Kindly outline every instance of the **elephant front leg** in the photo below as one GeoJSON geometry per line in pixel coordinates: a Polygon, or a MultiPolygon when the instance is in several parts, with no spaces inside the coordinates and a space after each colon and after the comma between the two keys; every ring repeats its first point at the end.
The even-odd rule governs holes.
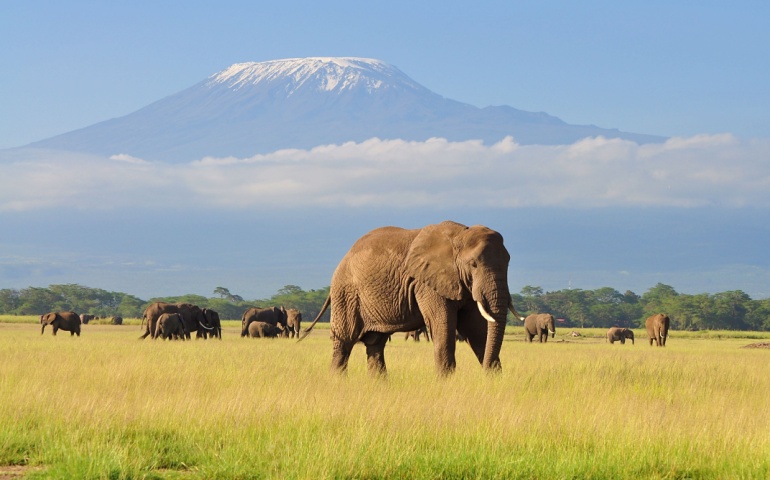
{"type": "Polygon", "coordinates": [[[377,332],[368,332],[363,336],[361,341],[366,345],[367,361],[368,370],[370,375],[375,377],[387,375],[384,355],[384,349],[388,339],[389,335],[377,332]]]}
{"type": "Polygon", "coordinates": [[[436,374],[442,376],[451,375],[457,366],[455,359],[455,351],[457,347],[457,310],[443,298],[431,295],[418,298],[420,305],[420,311],[433,341],[433,356],[436,368],[436,374]]]}

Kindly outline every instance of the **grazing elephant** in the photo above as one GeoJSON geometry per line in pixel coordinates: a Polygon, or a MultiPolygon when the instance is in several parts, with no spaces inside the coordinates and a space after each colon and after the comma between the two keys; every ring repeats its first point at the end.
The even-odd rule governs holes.
{"type": "Polygon", "coordinates": [[[554,317],[550,314],[533,314],[528,316],[524,320],[525,336],[525,340],[531,343],[535,335],[538,335],[540,343],[544,343],[547,342],[548,335],[550,332],[552,338],[555,337],[554,317]]]}
{"type": "Polygon", "coordinates": [[[251,321],[247,328],[249,336],[253,338],[271,338],[285,335],[285,329],[282,325],[274,325],[259,321],[251,321]]]}
{"type": "Polygon", "coordinates": [[[661,313],[650,316],[647,318],[645,324],[651,347],[654,340],[658,347],[665,347],[670,324],[670,319],[668,315],[661,313]]]}
{"type": "Polygon", "coordinates": [[[631,329],[625,328],[615,327],[611,327],[606,334],[607,341],[613,345],[615,341],[619,341],[624,345],[626,339],[631,339],[633,345],[634,343],[634,333],[631,329]]]}
{"type": "Polygon", "coordinates": [[[147,307],[143,315],[142,324],[147,323],[146,330],[140,339],[153,335],[156,329],[156,323],[161,314],[166,313],[180,313],[184,322],[185,335],[189,339],[192,332],[196,332],[196,338],[205,338],[204,332],[213,330],[205,323],[206,319],[201,309],[197,306],[187,303],[178,303],[154,302],[147,307]]]}
{"type": "Polygon", "coordinates": [[[208,308],[204,308],[202,311],[206,321],[205,322],[211,330],[209,332],[208,330],[204,331],[204,339],[208,334],[213,338],[217,338],[222,339],[221,332],[222,330],[221,325],[221,321],[218,312],[208,308]]]}
{"type": "Polygon", "coordinates": [[[249,324],[255,321],[263,322],[275,326],[281,326],[281,332],[285,331],[287,326],[286,312],[283,308],[275,307],[262,308],[252,307],[244,312],[242,316],[242,329],[241,336],[244,337],[248,335],[248,330],[249,324]]]}
{"type": "Polygon", "coordinates": [[[89,322],[90,321],[95,319],[95,315],[87,314],[82,314],[80,315],[81,323],[84,324],[88,324],[89,322]]]}
{"type": "Polygon", "coordinates": [[[119,316],[113,316],[112,318],[111,316],[110,323],[113,325],[122,325],[123,321],[123,317],[119,316]]]}
{"type": "Polygon", "coordinates": [[[43,334],[46,326],[51,324],[52,330],[54,337],[59,329],[70,332],[71,336],[75,335],[80,336],[81,330],[81,319],[79,315],[71,311],[67,311],[63,312],[51,312],[40,316],[40,322],[42,326],[41,331],[41,335],[43,334]]]}
{"type": "Polygon", "coordinates": [[[408,340],[409,338],[413,338],[415,342],[420,342],[420,335],[425,335],[426,340],[430,342],[430,337],[426,327],[424,326],[415,330],[406,332],[405,336],[405,340],[408,340]]]}
{"type": "Polygon", "coordinates": [[[302,336],[306,336],[330,305],[331,309],[330,331],[333,345],[331,370],[345,373],[353,346],[358,342],[365,343],[369,373],[373,375],[386,374],[384,348],[391,333],[415,330],[426,325],[433,341],[435,369],[439,375],[451,374],[456,368],[455,352],[457,331],[465,337],[484,370],[501,370],[499,354],[502,345],[507,313],[510,308],[519,318],[512,305],[507,280],[507,273],[510,256],[499,233],[484,226],[469,227],[450,221],[411,230],[394,227],[378,228],[361,237],[344,256],[332,276],[330,292],[319,315],[302,336]]]}
{"type": "Polygon", "coordinates": [[[286,318],[286,323],[287,327],[286,332],[290,338],[299,337],[301,328],[302,314],[298,309],[292,308],[287,309],[289,310],[284,310],[284,314],[286,318]]]}
{"type": "Polygon", "coordinates": [[[156,323],[156,330],[153,335],[153,338],[174,339],[180,339],[184,341],[186,335],[183,318],[180,313],[162,313],[159,317],[156,323]]]}

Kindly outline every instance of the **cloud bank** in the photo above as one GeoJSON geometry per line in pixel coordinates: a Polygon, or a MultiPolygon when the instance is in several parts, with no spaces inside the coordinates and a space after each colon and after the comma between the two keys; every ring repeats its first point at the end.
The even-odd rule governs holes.
{"type": "Polygon", "coordinates": [[[308,206],[439,207],[465,206],[509,208],[539,206],[569,207],[666,206],[678,207],[729,206],[770,207],[770,140],[740,140],[729,134],[671,138],[666,143],[641,145],[620,139],[591,138],[561,146],[519,145],[510,137],[490,146],[478,141],[452,142],[438,138],[422,142],[373,139],[360,143],[321,146],[308,150],[282,150],[249,158],[206,158],[186,164],[151,162],[120,153],[107,158],[81,154],[36,150],[7,151],[0,153],[0,211],[28,211],[53,208],[102,209],[130,207],[207,208],[304,207],[308,206]]]}

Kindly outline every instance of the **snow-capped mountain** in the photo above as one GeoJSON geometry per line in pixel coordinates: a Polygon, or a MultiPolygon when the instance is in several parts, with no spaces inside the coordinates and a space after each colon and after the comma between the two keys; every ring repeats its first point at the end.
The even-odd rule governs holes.
{"type": "Polygon", "coordinates": [[[328,58],[316,57],[235,64],[187,89],[151,104],[131,114],[30,144],[34,147],[112,155],[125,154],[150,160],[187,161],[209,156],[231,156],[246,157],[283,148],[311,148],[317,145],[365,140],[371,138],[417,140],[440,137],[455,141],[479,139],[492,144],[509,135],[522,144],[557,144],[570,143],[590,135],[629,139],[642,143],[663,141],[661,137],[628,133],[586,125],[570,125],[548,114],[527,112],[506,106],[480,108],[442,97],[414,81],[394,66],[378,60],[358,58],[328,58]]]}

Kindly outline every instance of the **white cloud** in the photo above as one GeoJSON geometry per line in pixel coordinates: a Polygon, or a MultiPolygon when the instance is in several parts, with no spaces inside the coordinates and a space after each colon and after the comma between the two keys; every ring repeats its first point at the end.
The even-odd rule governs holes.
{"type": "Polygon", "coordinates": [[[247,158],[206,158],[185,165],[151,162],[123,154],[106,158],[40,150],[16,157],[0,157],[0,211],[21,211],[62,206],[89,209],[144,206],[238,208],[364,205],[401,207],[462,206],[574,206],[591,207],[614,206],[770,206],[770,140],[741,141],[729,134],[673,138],[664,143],[642,145],[618,139],[589,138],[563,146],[519,145],[509,138],[490,146],[478,141],[452,142],[437,138],[422,142],[371,139],[364,142],[320,146],[310,150],[289,149],[247,158]]]}

